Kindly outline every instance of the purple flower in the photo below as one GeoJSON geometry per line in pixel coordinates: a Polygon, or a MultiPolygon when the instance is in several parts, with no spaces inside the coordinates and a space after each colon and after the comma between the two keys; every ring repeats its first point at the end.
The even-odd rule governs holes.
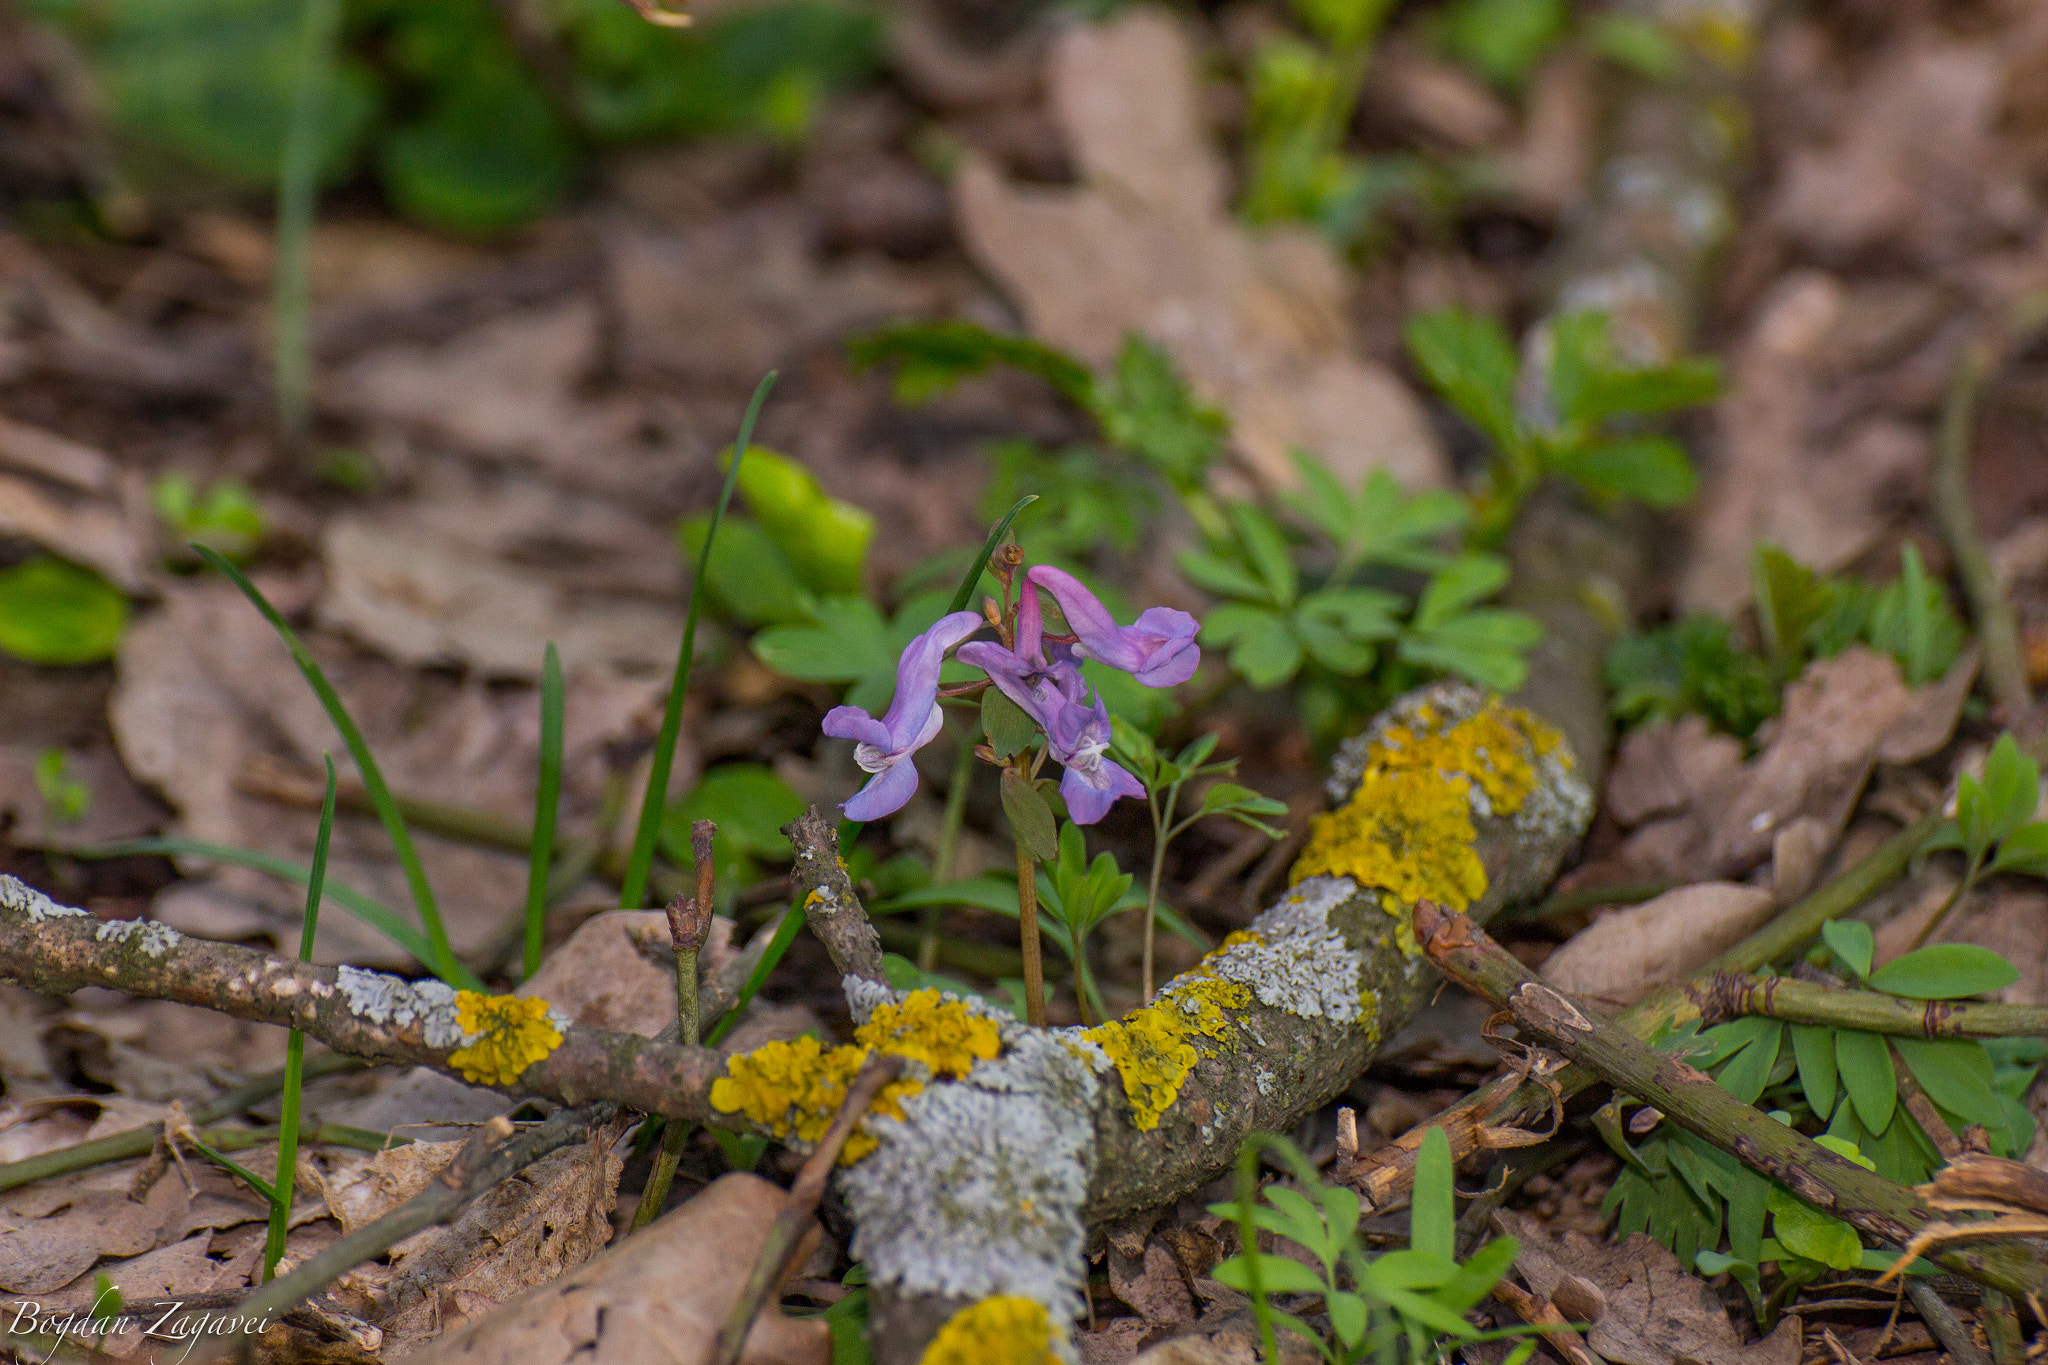
{"type": "MultiPolygon", "coordinates": [[[[1079,654],[1132,674],[1143,685],[1158,687],[1177,685],[1192,676],[1199,663],[1199,649],[1195,641],[1199,623],[1190,614],[1163,606],[1146,609],[1130,627],[1119,627],[1098,598],[1073,576],[1047,564],[1030,568],[1026,580],[1049,591],[1059,603],[1070,628],[1080,639],[1079,654]]],[[[1035,595],[1027,589],[1024,609],[1036,612],[1035,595]]]]}
{"type": "Polygon", "coordinates": [[[1048,736],[1048,752],[1066,768],[1059,788],[1073,822],[1086,826],[1100,821],[1118,798],[1144,796],[1144,788],[1130,773],[1105,757],[1111,736],[1109,715],[1098,694],[1093,700],[1067,646],[1054,646],[1054,660],[1047,664],[1042,656],[1035,597],[1027,591],[1019,619],[1018,643],[1032,646],[1027,656],[992,642],[974,642],[960,647],[959,659],[986,672],[997,687],[1037,722],[1048,736]]]}
{"type": "Polygon", "coordinates": [[[944,721],[936,696],[942,662],[946,653],[986,623],[977,612],[963,611],[947,615],[909,643],[899,659],[896,692],[885,716],[878,721],[861,708],[844,704],[829,711],[821,725],[825,735],[856,740],[855,758],[861,769],[877,775],[842,807],[847,818],[865,822],[891,814],[906,804],[918,786],[918,774],[909,756],[938,736],[944,721]]]}

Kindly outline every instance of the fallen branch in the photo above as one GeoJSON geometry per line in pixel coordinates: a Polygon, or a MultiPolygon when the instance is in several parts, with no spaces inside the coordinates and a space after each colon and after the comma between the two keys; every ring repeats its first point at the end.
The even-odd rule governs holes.
{"type": "Polygon", "coordinates": [[[839,852],[837,831],[814,805],[800,819],[782,828],[796,850],[791,877],[794,888],[802,893],[801,901],[811,929],[823,943],[841,975],[886,985],[880,941],[860,902],[839,852]]]}
{"type": "MultiPolygon", "coordinates": [[[[1338,1160],[1329,1177],[1358,1191],[1371,1210],[1385,1211],[1404,1201],[1412,1184],[1416,1154],[1428,1129],[1439,1126],[1446,1132],[1455,1162],[1503,1145],[1520,1145],[1519,1131],[1544,1120],[1560,1104],[1595,1082],[1594,1076],[1580,1068],[1568,1066],[1539,1083],[1512,1072],[1495,1079],[1457,1104],[1419,1123],[1391,1143],[1351,1161],[1338,1160]]],[[[1941,822],[1931,816],[1899,832],[1848,870],[1781,913],[1769,924],[1708,965],[1704,972],[1752,972],[1791,955],[1817,936],[1822,925],[1854,910],[1901,876],[1941,822]]],[[[1697,1008],[1683,987],[1660,988],[1615,1017],[1613,1024],[1642,1040],[1694,1016],[1697,1008]]]]}
{"type": "Polygon", "coordinates": [[[2048,1037],[2048,1007],[1948,1000],[1912,1001],[1874,992],[1838,988],[1786,978],[1763,978],[1719,971],[1686,989],[1705,1026],[1750,1014],[1791,1022],[1899,1036],[1934,1038],[2048,1037]]]}
{"type": "MultiPolygon", "coordinates": [[[[1416,907],[1416,931],[1432,961],[1457,984],[1511,1011],[1518,1026],[1604,1081],[1656,1108],[1666,1119],[1708,1141],[1780,1184],[1809,1205],[1840,1218],[1876,1240],[1915,1250],[1936,1217],[1918,1194],[1859,1166],[1730,1094],[1697,1068],[1655,1049],[1616,1025],[1587,1015],[1554,989],[1536,979],[1467,916],[1444,913],[1428,903],[1416,907]]],[[[2019,1296],[2048,1288],[2048,1260],[2030,1249],[2009,1245],[1966,1250],[1928,1248],[1931,1260],[1992,1288],[2019,1296]]],[[[1899,1259],[1901,1269],[1913,1258],[1910,1252],[1899,1259]]]]}

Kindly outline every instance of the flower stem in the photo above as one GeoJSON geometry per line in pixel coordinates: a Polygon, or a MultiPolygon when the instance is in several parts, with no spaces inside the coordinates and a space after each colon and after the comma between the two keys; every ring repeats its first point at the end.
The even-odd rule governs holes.
{"type": "Polygon", "coordinates": [[[1033,1026],[1044,1026],[1046,1022],[1046,1007],[1036,891],[1036,866],[1033,857],[1020,838],[1016,844],[1020,928],[1025,988],[1027,1022],[1033,1026]]]}
{"type": "Polygon", "coordinates": [[[1916,950],[1925,945],[1941,927],[1955,908],[1973,889],[1980,875],[1979,864],[1972,864],[1951,894],[1939,908],[1916,933],[1909,946],[1908,951],[1916,950]]]}
{"type": "Polygon", "coordinates": [[[1155,839],[1149,880],[1142,940],[1142,1004],[1149,1005],[1153,1002],[1156,924],[1156,916],[1163,865],[1168,836],[1161,823],[1155,822],[1155,839]]]}

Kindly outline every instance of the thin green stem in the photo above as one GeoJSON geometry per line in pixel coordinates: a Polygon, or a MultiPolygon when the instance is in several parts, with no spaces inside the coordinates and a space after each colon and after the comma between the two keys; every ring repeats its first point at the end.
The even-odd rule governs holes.
{"type": "Polygon", "coordinates": [[[1241,1249],[1246,1278],[1246,1289],[1259,1330],[1264,1361],[1269,1365],[1279,1365],[1281,1360],[1272,1310],[1264,1289],[1255,1210],[1262,1145],[1255,1134],[1244,1143],[1238,1158],[1235,1182],[1241,1249]]]}
{"type": "Polygon", "coordinates": [[[1968,867],[1964,876],[1943,903],[1915,934],[1909,946],[1909,951],[1918,949],[1926,944],[1940,928],[1955,908],[1976,885],[1982,874],[1982,859],[1978,858],[1968,867]]]}
{"type": "Polygon", "coordinates": [[[309,333],[310,241],[317,198],[321,124],[342,17],[340,0],[302,0],[292,108],[281,158],[276,215],[275,263],[272,286],[272,359],[277,418],[287,447],[297,450],[304,442],[310,413],[311,361],[309,333]]]}
{"type": "Polygon", "coordinates": [[[553,641],[545,648],[540,695],[541,705],[539,776],[531,843],[525,919],[523,978],[530,979],[541,966],[548,887],[548,878],[558,814],[563,758],[564,685],[558,651],[553,641]]]}
{"type": "Polygon", "coordinates": [[[959,586],[948,608],[949,613],[968,609],[974,589],[978,584],[992,555],[1007,534],[1016,518],[1024,508],[1039,498],[1038,494],[1027,494],[1018,500],[1012,507],[991,529],[976,559],[959,586]]]}
{"type": "MultiPolygon", "coordinates": [[[[264,1256],[263,1280],[271,1279],[284,1252],[292,1197],[295,1187],[305,1036],[299,1029],[289,1030],[284,1084],[282,1089],[278,1162],[264,1256]]],[[[311,962],[335,813],[336,775],[331,756],[323,755],[326,784],[307,889],[306,906],[302,922],[300,961],[311,962]]]]}
{"type": "Polygon", "coordinates": [[[1970,505],[1968,481],[1976,404],[1984,382],[1994,369],[1999,352],[1992,344],[1980,340],[1966,348],[1950,379],[1941,413],[1931,501],[1937,522],[1950,547],[1971,606],[1983,652],[1985,677],[1996,700],[2008,719],[2016,721],[2032,708],[2032,693],[2015,614],[2000,586],[1970,505]]]}
{"type": "MultiPolygon", "coordinates": [[[[934,882],[943,885],[953,879],[967,796],[974,765],[974,744],[971,734],[961,737],[946,797],[934,867],[934,882]]],[[[917,963],[921,971],[929,972],[935,970],[939,945],[943,906],[933,903],[921,909],[917,963]]]]}
{"type": "Polygon", "coordinates": [[[1163,820],[1155,802],[1153,807],[1154,843],[1144,914],[1141,979],[1141,1003],[1148,1006],[1154,1001],[1155,941],[1158,897],[1166,851],[1170,837],[1165,828],[1165,820],[1171,817],[1170,806],[1163,820]]]}
{"type": "Polygon", "coordinates": [[[662,723],[651,759],[649,774],[621,892],[620,909],[642,909],[657,837],[666,811],[667,788],[681,725],[682,711],[693,660],[695,636],[712,550],[761,410],[778,374],[772,370],[760,381],[747,408],[733,450],[732,459],[698,559],[677,660],[668,694],[662,723]]]}
{"type": "Polygon", "coordinates": [[[237,566],[211,548],[194,543],[193,550],[233,582],[277,631],[301,672],[315,692],[347,746],[394,847],[427,936],[430,955],[424,959],[445,982],[466,989],[477,989],[454,958],[433,891],[405,822],[360,731],[317,662],[280,613],[237,566]]]}

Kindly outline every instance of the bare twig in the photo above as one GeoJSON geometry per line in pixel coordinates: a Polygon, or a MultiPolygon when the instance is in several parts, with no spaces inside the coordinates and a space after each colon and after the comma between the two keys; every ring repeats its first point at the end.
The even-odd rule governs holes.
{"type": "Polygon", "coordinates": [[[881,1090],[902,1073],[904,1058],[884,1054],[871,1057],[852,1083],[832,1123],[801,1170],[771,1228],[751,1274],[719,1336],[711,1358],[712,1365],[737,1365],[753,1323],[801,1242],[844,1145],[881,1090]]]}
{"type": "Polygon", "coordinates": [[[1931,1286],[1921,1279],[1908,1277],[1906,1292],[1925,1323],[1950,1357],[1951,1365],[1992,1365],[1991,1359],[1977,1346],[1969,1329],[1931,1286]]]}
{"type": "Polygon", "coordinates": [[[1994,697],[2009,723],[2016,723],[2032,709],[2032,695],[2015,615],[2001,590],[1969,504],[1968,473],[1974,430],[1974,412],[1982,386],[1996,364],[2000,349],[1990,341],[1980,340],[1968,345],[1952,373],[1942,411],[1932,492],[1933,511],[1954,556],[1973,614],[1984,655],[1984,669],[1994,697]]]}
{"type": "MultiPolygon", "coordinates": [[[[679,1041],[692,1048],[699,1044],[698,957],[710,927],[714,906],[713,844],[717,826],[710,820],[697,820],[693,826],[692,841],[697,880],[697,896],[687,907],[679,896],[667,905],[672,944],[675,950],[679,1041]]],[[[683,1120],[667,1120],[662,1143],[630,1225],[633,1231],[644,1227],[656,1216],[665,1202],[691,1128],[683,1120]]]]}
{"type": "Polygon", "coordinates": [[[839,853],[837,832],[814,805],[805,815],[782,829],[795,846],[795,860],[791,880],[801,892],[810,928],[823,943],[839,973],[886,985],[880,940],[857,895],[839,853]]]}
{"type": "Polygon", "coordinates": [[[1521,1287],[1504,1277],[1493,1289],[1493,1296],[1509,1308],[1526,1323],[1535,1328],[1542,1340],[1572,1365],[1602,1365],[1601,1358],[1592,1352],[1579,1332],[1552,1303],[1521,1287]]]}

